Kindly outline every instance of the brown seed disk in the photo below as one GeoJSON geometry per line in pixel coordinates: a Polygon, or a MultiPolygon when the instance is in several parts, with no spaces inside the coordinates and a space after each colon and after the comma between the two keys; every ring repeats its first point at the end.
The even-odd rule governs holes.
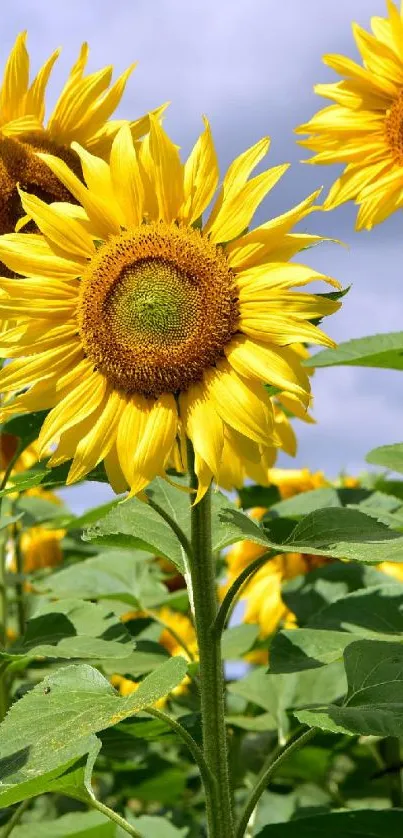
{"type": "Polygon", "coordinates": [[[115,387],[129,394],[136,393],[157,397],[165,392],[177,393],[187,389],[191,383],[200,381],[204,371],[222,357],[225,345],[230,341],[237,327],[238,309],[233,277],[222,248],[212,245],[198,230],[161,223],[146,224],[110,238],[98,251],[82,279],[79,306],[79,327],[84,350],[98,368],[115,387]]]}
{"type": "MultiPolygon", "coordinates": [[[[35,152],[39,151],[53,154],[64,160],[75,173],[81,178],[81,168],[78,155],[70,149],[60,146],[48,139],[44,133],[22,135],[18,138],[0,137],[0,234],[14,232],[16,223],[24,214],[17,188],[17,184],[28,193],[33,194],[48,203],[55,201],[67,201],[77,203],[71,194],[55,176],[47,165],[36,156],[35,152]]],[[[37,229],[32,221],[24,227],[24,232],[33,232],[37,229]]],[[[0,262],[0,270],[3,275],[10,276],[14,275],[0,262]]]]}
{"type": "Polygon", "coordinates": [[[403,91],[401,91],[397,99],[396,99],[387,115],[385,125],[385,131],[386,139],[392,152],[394,158],[399,165],[403,165],[403,91]]]}

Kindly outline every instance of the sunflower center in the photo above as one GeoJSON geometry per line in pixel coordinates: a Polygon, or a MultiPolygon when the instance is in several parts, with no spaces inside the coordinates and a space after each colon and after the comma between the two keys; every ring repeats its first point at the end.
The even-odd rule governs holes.
{"type": "Polygon", "coordinates": [[[229,268],[224,253],[195,230],[161,223],[151,223],[134,229],[112,238],[102,246],[90,264],[82,280],[79,307],[80,334],[86,354],[115,387],[129,394],[136,392],[157,397],[164,392],[176,393],[202,378],[204,370],[223,356],[224,348],[236,330],[238,311],[232,273],[229,268]]]}
{"type": "Polygon", "coordinates": [[[403,91],[401,91],[398,97],[392,106],[386,117],[385,129],[386,139],[391,149],[393,155],[397,163],[403,166],[403,91]]]}

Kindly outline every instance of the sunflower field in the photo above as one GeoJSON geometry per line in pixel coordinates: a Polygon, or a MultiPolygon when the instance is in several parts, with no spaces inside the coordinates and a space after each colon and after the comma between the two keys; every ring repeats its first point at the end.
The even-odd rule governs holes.
{"type": "MultiPolygon", "coordinates": [[[[289,165],[271,157],[270,138],[256,138],[221,166],[212,120],[204,115],[187,154],[178,133],[168,130],[170,104],[132,109],[128,92],[133,63],[116,77],[110,64],[94,70],[86,42],[56,89],[52,80],[60,49],[36,66],[23,30],[3,49],[0,112],[0,838],[295,838],[401,838],[403,829],[403,444],[372,415],[378,375],[392,375],[399,425],[402,415],[403,332],[386,330],[388,261],[378,285],[376,335],[367,333],[364,306],[356,337],[335,342],[333,317],[350,306],[350,284],[332,261],[315,263],[317,252],[333,253],[341,244],[333,218],[346,203],[357,205],[356,228],[364,237],[357,286],[364,284],[365,248],[379,225],[403,208],[403,8],[388,0],[382,17],[364,0],[371,30],[352,24],[357,55],[325,54],[332,81],[315,84],[316,114],[294,126],[312,188],[277,212],[266,209],[289,165]],[[338,443],[328,453],[339,466],[332,477],[320,422],[316,423],[314,398],[318,377],[332,392],[345,368],[372,368],[374,400],[358,402],[358,421],[351,405],[337,400],[338,443]],[[361,469],[342,467],[355,420],[365,440],[366,426],[376,422],[379,445],[363,450],[361,469]],[[297,439],[308,432],[318,455],[307,465],[297,458],[297,439]],[[317,165],[331,169],[329,189],[317,189],[317,165]]],[[[231,98],[225,103],[226,141],[241,128],[242,113],[231,113],[231,98]]],[[[238,10],[224,2],[225,25],[233,26],[238,10]]],[[[125,4],[126,25],[134,26],[138,10],[125,4]]],[[[44,27],[39,39],[47,56],[49,34],[44,27]]],[[[82,9],[83,18],[99,23],[95,10],[82,9]]],[[[154,12],[167,15],[167,0],[158,0],[154,12]]],[[[81,12],[71,9],[76,29],[81,12]]]]}

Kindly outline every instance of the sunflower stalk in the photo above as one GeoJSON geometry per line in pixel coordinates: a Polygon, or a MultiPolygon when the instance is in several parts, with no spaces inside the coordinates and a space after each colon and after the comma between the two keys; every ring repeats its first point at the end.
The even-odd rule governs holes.
{"type": "MultiPolygon", "coordinates": [[[[211,488],[198,503],[191,506],[191,532],[192,554],[190,561],[190,572],[193,590],[195,620],[200,662],[200,690],[204,756],[208,767],[214,779],[213,789],[205,787],[209,838],[233,838],[233,819],[231,801],[227,739],[225,723],[224,683],[220,636],[212,630],[218,609],[216,590],[216,581],[211,536],[211,488]]],[[[193,447],[188,443],[188,461],[191,488],[196,490],[198,483],[194,467],[194,456],[193,447]]]]}

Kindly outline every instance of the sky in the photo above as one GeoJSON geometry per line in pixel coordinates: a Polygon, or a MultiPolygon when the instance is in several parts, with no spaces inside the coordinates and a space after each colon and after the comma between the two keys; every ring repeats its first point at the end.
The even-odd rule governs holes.
{"type": "MultiPolygon", "coordinates": [[[[339,174],[338,167],[303,166],[299,161],[310,154],[296,144],[293,129],[327,103],[312,92],[314,83],[337,80],[333,73],[320,62],[323,54],[331,52],[357,57],[350,24],[353,20],[368,28],[371,15],[385,15],[385,0],[280,0],[114,0],[70,0],[66,3],[33,0],[2,0],[1,63],[5,59],[17,33],[26,28],[34,71],[57,45],[64,48],[49,85],[49,107],[53,103],[83,40],[90,42],[90,71],[112,63],[117,74],[134,61],[139,62],[116,114],[132,119],[164,102],[171,102],[164,125],[186,155],[202,129],[201,114],[206,114],[211,122],[222,174],[232,159],[263,136],[271,135],[272,143],[266,166],[290,161],[291,168],[265,201],[256,217],[256,224],[283,212],[322,185],[326,190],[339,174]]],[[[278,465],[325,470],[332,477],[343,469],[354,474],[365,468],[365,455],[373,446],[400,441],[403,409],[402,382],[400,372],[354,368],[318,369],[313,380],[315,426],[297,423],[299,446],[296,460],[281,456],[278,465]]],[[[346,248],[329,242],[303,254],[306,263],[352,287],[340,312],[328,319],[325,328],[337,342],[380,332],[402,330],[403,316],[400,243],[403,227],[403,214],[397,214],[370,232],[354,233],[355,207],[350,203],[330,213],[313,213],[303,229],[345,242],[346,248]]],[[[77,511],[103,501],[109,491],[99,484],[66,490],[65,496],[77,511]]]]}

